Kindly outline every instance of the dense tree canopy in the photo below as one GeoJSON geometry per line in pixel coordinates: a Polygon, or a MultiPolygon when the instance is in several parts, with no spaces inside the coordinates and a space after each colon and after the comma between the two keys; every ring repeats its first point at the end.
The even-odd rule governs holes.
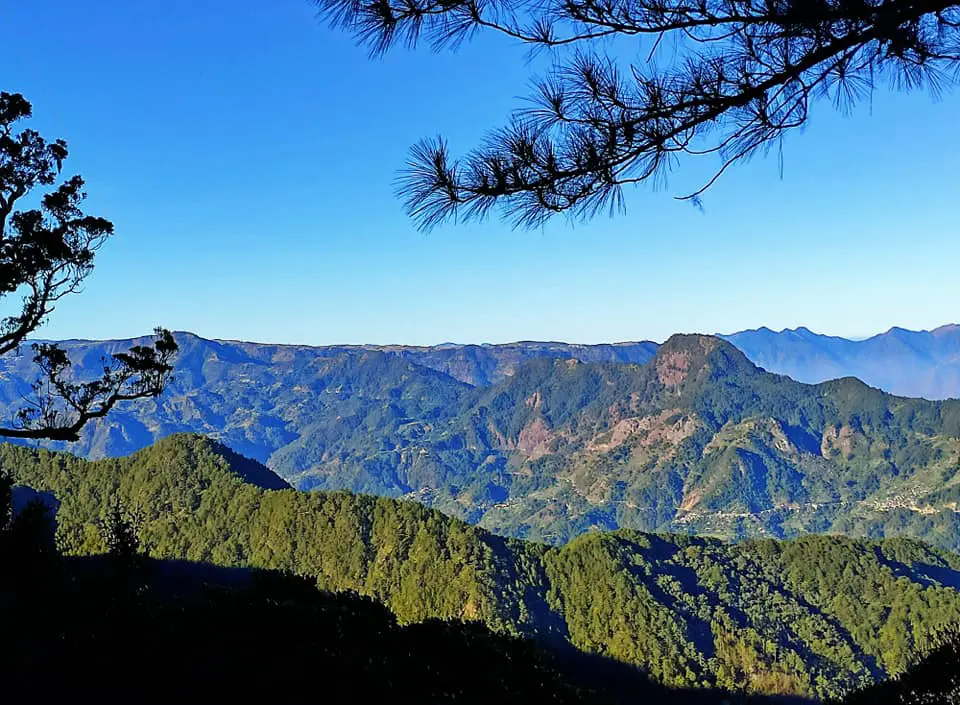
{"type": "MultiPolygon", "coordinates": [[[[706,538],[620,532],[590,534],[559,548],[505,539],[413,503],[341,492],[295,492],[257,463],[238,457],[223,446],[198,436],[172,436],[130,457],[87,462],[69,455],[0,444],[0,490],[4,473],[56,504],[56,534],[58,549],[71,556],[119,552],[109,530],[117,501],[137,514],[140,544],[153,558],[196,561],[225,567],[278,569],[304,576],[321,589],[360,592],[386,605],[403,624],[435,618],[480,621],[499,632],[536,637],[563,652],[572,647],[608,662],[632,665],[658,682],[674,687],[740,689],[756,693],[832,696],[906,669],[929,632],[960,619],[960,558],[907,540],[863,541],[837,537],[808,537],[790,542],[756,541],[732,545],[706,538]]],[[[37,535],[30,520],[18,529],[22,533],[37,535]]]]}
{"type": "Polygon", "coordinates": [[[424,230],[447,220],[481,218],[494,208],[518,225],[538,225],[559,212],[588,217],[605,208],[622,208],[622,186],[654,179],[673,165],[679,155],[720,155],[721,167],[701,188],[679,197],[696,200],[731,164],[780,144],[785,133],[806,123],[813,100],[826,97],[841,108],[869,95],[883,80],[897,89],[927,88],[936,93],[955,77],[960,53],[960,4],[946,0],[535,0],[314,0],[322,15],[380,55],[398,42],[412,47],[424,39],[436,48],[459,44],[481,30],[502,33],[526,45],[558,52],[554,70],[535,84],[532,108],[514,115],[510,123],[462,159],[452,159],[442,139],[418,143],[398,185],[409,213],[424,230]],[[618,37],[637,40],[648,62],[626,66],[596,50],[600,41],[618,37]],[[674,52],[660,70],[652,62],[670,47],[674,52]]]}
{"type": "MultiPolygon", "coordinates": [[[[42,325],[61,299],[77,292],[92,270],[96,251],[114,233],[114,225],[105,218],[88,215],[81,209],[85,196],[83,179],[76,174],[56,185],[69,150],[63,140],[48,141],[33,129],[15,130],[19,122],[32,116],[32,106],[22,95],[0,92],[0,298],[22,296],[17,312],[0,320],[0,355],[20,350],[21,344],[42,325]],[[37,199],[40,207],[15,210],[20,200],[35,197],[34,190],[50,189],[37,199]]],[[[169,331],[157,328],[154,344],[133,346],[129,351],[103,357],[99,378],[81,381],[73,379],[71,360],[57,344],[38,343],[31,345],[39,374],[10,428],[0,427],[0,436],[23,438],[43,438],[71,441],[88,421],[106,415],[117,402],[159,395],[172,369],[170,362],[178,347],[169,331]]]]}

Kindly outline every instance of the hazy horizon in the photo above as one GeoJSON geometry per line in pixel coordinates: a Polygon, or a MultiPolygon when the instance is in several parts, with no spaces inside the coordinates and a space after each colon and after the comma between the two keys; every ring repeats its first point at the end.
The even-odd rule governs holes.
{"type": "MultiPolygon", "coordinates": [[[[950,321],[930,328],[915,329],[893,324],[883,330],[860,336],[840,335],[818,331],[808,326],[795,326],[776,329],[762,324],[732,331],[691,331],[678,330],[663,338],[658,339],[642,336],[613,340],[592,340],[523,338],[494,341],[446,340],[430,343],[411,343],[400,340],[386,341],[353,341],[335,340],[315,343],[292,340],[265,340],[228,336],[211,336],[195,330],[174,330],[173,334],[187,334],[211,341],[234,342],[267,345],[308,347],[365,346],[391,347],[396,346],[407,347],[474,346],[499,346],[524,343],[583,345],[612,345],[651,342],[660,345],[673,335],[690,334],[727,337],[740,333],[766,328],[778,334],[805,328],[815,335],[834,338],[840,338],[855,342],[862,342],[899,328],[911,333],[923,333],[959,325],[950,321]]],[[[47,335],[32,336],[29,340],[92,342],[125,341],[149,336],[149,332],[136,334],[97,338],[85,336],[80,337],[58,338],[47,335]]]]}

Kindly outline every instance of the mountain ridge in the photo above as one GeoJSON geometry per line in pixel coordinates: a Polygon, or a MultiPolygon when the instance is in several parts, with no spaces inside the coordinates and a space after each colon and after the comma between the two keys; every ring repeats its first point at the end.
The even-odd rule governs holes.
{"type": "Polygon", "coordinates": [[[914,331],[895,326],[882,333],[858,340],[814,333],[805,328],[786,329],[776,332],[764,327],[718,336],[741,348],[755,364],[770,371],[785,374],[801,382],[816,383],[847,376],[857,377],[871,385],[897,395],[938,400],[960,397],[960,324],[946,324],[930,330],[914,331]]]}
{"type": "MultiPolygon", "coordinates": [[[[164,397],[118,408],[109,418],[86,429],[72,451],[90,458],[122,455],[178,431],[208,434],[271,468],[300,489],[345,490],[412,499],[503,534],[557,543],[594,530],[684,531],[735,538],[792,536],[833,530],[860,536],[908,535],[923,538],[945,548],[960,548],[960,526],[955,509],[960,498],[960,404],[895,397],[850,378],[810,386],[762,370],[730,343],[714,336],[673,335],[643,365],[610,359],[597,363],[550,355],[521,360],[495,384],[473,385],[405,356],[374,349],[294,348],[182,338],[175,377],[164,397]]],[[[26,360],[0,358],[0,409],[8,415],[25,383],[26,360]]],[[[77,344],[71,349],[80,366],[98,363],[102,346],[77,344]]]]}
{"type": "Polygon", "coordinates": [[[536,637],[544,644],[562,643],[637,667],[657,682],[683,688],[734,688],[752,693],[834,696],[906,669],[927,633],[960,616],[960,559],[911,540],[864,541],[837,537],[807,537],[788,542],[758,541],[730,544],[715,539],[624,531],[583,536],[561,548],[503,538],[413,503],[340,492],[303,493],[290,490],[266,490],[248,483],[215,441],[194,435],[176,435],[126,458],[86,461],[64,454],[0,443],[0,467],[20,483],[54,495],[58,501],[57,532],[61,550],[70,557],[97,554],[105,550],[98,524],[115,500],[140,512],[140,537],[156,559],[198,561],[226,567],[266,568],[306,576],[324,590],[359,592],[386,605],[404,625],[431,619],[479,620],[498,632],[536,637]]]}
{"type": "MultiPolygon", "coordinates": [[[[863,339],[853,339],[813,332],[805,326],[775,331],[765,326],[715,336],[732,343],[746,354],[750,360],[767,371],[787,375],[798,381],[812,384],[848,376],[856,377],[870,385],[901,396],[940,400],[960,397],[960,324],[945,324],[929,330],[911,330],[897,326],[863,339]]],[[[204,339],[189,331],[180,331],[175,334],[186,339],[242,348],[320,354],[327,352],[382,352],[407,357],[419,365],[440,371],[474,386],[488,386],[501,381],[525,361],[537,357],[576,358],[586,362],[608,361],[641,364],[651,359],[660,343],[647,340],[592,344],[525,340],[497,344],[445,343],[437,345],[373,344],[341,344],[319,345],[256,342],[228,339],[204,339]]],[[[99,346],[116,351],[130,343],[146,340],[142,338],[103,341],[76,339],[60,341],[69,346],[99,346]]]]}

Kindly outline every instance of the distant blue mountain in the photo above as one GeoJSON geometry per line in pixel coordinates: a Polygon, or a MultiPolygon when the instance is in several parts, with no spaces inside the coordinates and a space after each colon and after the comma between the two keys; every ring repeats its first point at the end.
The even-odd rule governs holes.
{"type": "Polygon", "coordinates": [[[855,340],[818,334],[804,327],[776,332],[765,327],[720,336],[735,345],[755,364],[771,372],[787,375],[798,381],[812,383],[846,377],[855,377],[870,385],[896,395],[932,399],[960,398],[960,325],[946,325],[930,331],[911,331],[896,327],[864,340],[855,340]]]}

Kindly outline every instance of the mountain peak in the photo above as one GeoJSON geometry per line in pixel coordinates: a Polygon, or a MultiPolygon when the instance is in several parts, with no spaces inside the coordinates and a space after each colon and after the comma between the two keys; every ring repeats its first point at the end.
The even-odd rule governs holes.
{"type": "Polygon", "coordinates": [[[937,336],[955,334],[960,333],[960,324],[945,324],[930,331],[931,334],[937,336]]]}
{"type": "Polygon", "coordinates": [[[178,460],[173,464],[185,467],[195,467],[198,463],[197,458],[201,456],[213,456],[220,460],[221,467],[245,482],[266,490],[274,490],[291,489],[291,485],[262,464],[238,453],[216,439],[197,433],[179,433],[164,438],[138,453],[153,457],[161,456],[178,460]]]}
{"type": "Polygon", "coordinates": [[[692,334],[675,334],[669,337],[659,348],[658,353],[676,351],[688,351],[692,352],[697,351],[701,354],[708,354],[714,350],[717,346],[724,342],[719,338],[712,335],[694,333],[692,334]]]}
{"type": "Polygon", "coordinates": [[[658,350],[653,362],[660,382],[666,386],[673,387],[685,383],[689,377],[698,378],[705,369],[725,369],[731,367],[731,361],[736,368],[745,365],[754,368],[743,354],[729,342],[715,336],[696,334],[678,334],[670,337],[658,350]]]}

